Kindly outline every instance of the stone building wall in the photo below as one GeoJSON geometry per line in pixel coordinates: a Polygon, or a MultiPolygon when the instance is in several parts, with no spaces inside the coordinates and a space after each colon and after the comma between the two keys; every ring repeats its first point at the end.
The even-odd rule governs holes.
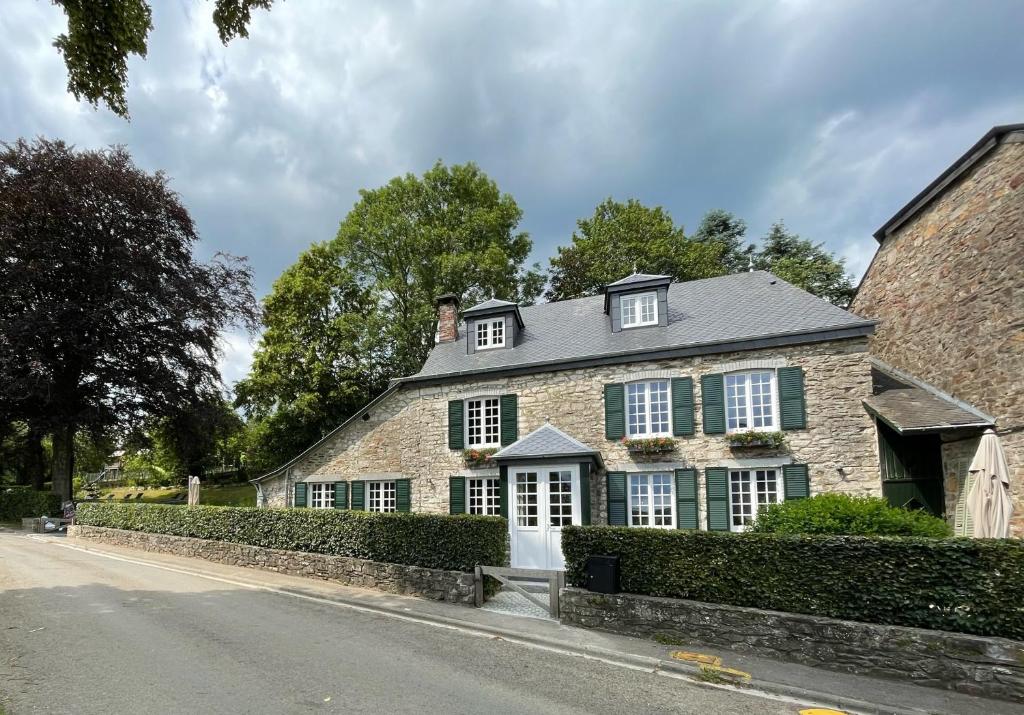
{"type": "MultiPolygon", "coordinates": [[[[608,468],[639,472],[644,464],[666,467],[729,465],[738,459],[791,457],[794,462],[808,464],[812,492],[837,491],[881,495],[874,424],[860,402],[871,393],[871,381],[866,338],[743,352],[567,370],[424,387],[405,386],[374,407],[366,420],[356,420],[279,477],[262,482],[267,506],[290,506],[293,482],[406,477],[412,479],[412,511],[447,512],[449,476],[489,473],[482,470],[467,470],[460,451],[449,450],[447,440],[447,401],[481,395],[517,393],[520,438],[546,422],[600,451],[608,468]],[[787,452],[730,451],[722,435],[705,435],[702,430],[700,383],[701,374],[757,366],[800,365],[805,373],[807,429],[787,432],[787,452]],[[660,457],[633,458],[619,442],[604,439],[603,385],[658,376],[691,376],[694,381],[696,434],[679,438],[677,451],[660,457]]],[[[607,523],[604,472],[595,472],[592,483],[592,522],[607,523]]],[[[701,524],[705,524],[703,478],[701,474],[701,524]]]]}
{"type": "MultiPolygon", "coordinates": [[[[859,315],[882,321],[870,341],[872,354],[995,417],[1011,471],[1011,495],[1014,503],[1013,534],[1024,537],[1024,133],[1012,134],[949,188],[882,243],[863,281],[851,310],[859,315]]],[[[947,480],[957,467],[952,461],[943,466],[947,480]]],[[[947,481],[947,492],[955,486],[947,481]]]]}

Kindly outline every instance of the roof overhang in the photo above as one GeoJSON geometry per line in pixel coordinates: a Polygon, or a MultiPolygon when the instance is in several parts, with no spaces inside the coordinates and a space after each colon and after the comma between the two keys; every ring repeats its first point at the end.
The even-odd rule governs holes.
{"type": "Polygon", "coordinates": [[[600,453],[596,451],[569,453],[527,455],[511,457],[493,457],[494,461],[501,465],[531,464],[540,463],[569,463],[581,461],[591,461],[599,468],[603,468],[604,464],[600,453]]]}
{"type": "Polygon", "coordinates": [[[519,305],[509,305],[507,306],[496,306],[469,311],[469,310],[463,312],[463,319],[474,319],[498,315],[513,314],[517,324],[521,330],[524,326],[524,322],[519,309],[519,305]]]}

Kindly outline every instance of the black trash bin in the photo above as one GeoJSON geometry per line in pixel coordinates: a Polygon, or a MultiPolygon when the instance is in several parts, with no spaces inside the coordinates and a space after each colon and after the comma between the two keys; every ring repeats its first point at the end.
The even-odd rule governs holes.
{"type": "Polygon", "coordinates": [[[586,567],[586,581],[588,590],[599,593],[614,594],[620,592],[620,579],[619,556],[615,555],[588,556],[586,567]]]}

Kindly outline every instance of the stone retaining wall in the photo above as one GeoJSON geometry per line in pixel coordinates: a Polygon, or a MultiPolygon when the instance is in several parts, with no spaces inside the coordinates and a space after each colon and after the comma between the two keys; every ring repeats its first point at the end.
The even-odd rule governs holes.
{"type": "Polygon", "coordinates": [[[895,626],[884,626],[805,615],[630,594],[605,595],[574,588],[562,589],[559,602],[563,624],[593,628],[641,637],[677,640],[681,644],[704,644],[819,667],[910,682],[914,684],[1015,701],[1024,701],[1024,642],[1011,640],[895,626]]]}
{"type": "Polygon", "coordinates": [[[234,566],[267,570],[292,576],[314,578],[354,586],[472,606],[474,602],[474,575],[468,573],[386,563],[338,556],[274,549],[210,540],[90,526],[75,525],[68,528],[68,537],[147,551],[202,559],[234,566]]]}

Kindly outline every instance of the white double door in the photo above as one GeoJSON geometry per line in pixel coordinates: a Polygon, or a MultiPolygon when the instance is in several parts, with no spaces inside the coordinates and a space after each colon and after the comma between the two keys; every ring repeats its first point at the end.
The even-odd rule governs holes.
{"type": "Polygon", "coordinates": [[[542,467],[509,467],[509,487],[512,511],[509,519],[512,567],[554,570],[563,570],[565,566],[561,546],[561,531],[564,526],[581,523],[580,475],[578,465],[558,465],[542,467]]]}

